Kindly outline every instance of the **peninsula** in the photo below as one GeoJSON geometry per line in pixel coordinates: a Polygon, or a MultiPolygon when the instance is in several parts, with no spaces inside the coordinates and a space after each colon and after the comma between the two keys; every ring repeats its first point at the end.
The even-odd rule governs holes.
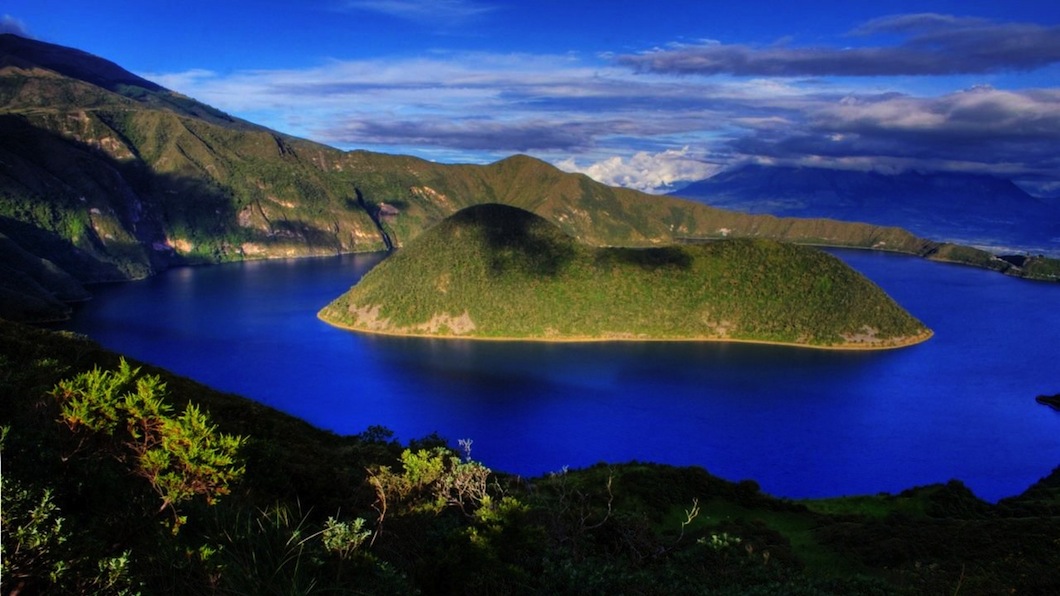
{"type": "Polygon", "coordinates": [[[356,285],[318,313],[321,319],[331,324],[362,332],[437,337],[550,341],[739,341],[776,343],[825,348],[874,349],[902,347],[926,340],[932,333],[870,281],[834,257],[816,249],[760,239],[730,239],[700,244],[645,248],[594,247],[579,242],[548,221],[520,208],[488,203],[463,209],[425,232],[372,270],[356,285]]]}

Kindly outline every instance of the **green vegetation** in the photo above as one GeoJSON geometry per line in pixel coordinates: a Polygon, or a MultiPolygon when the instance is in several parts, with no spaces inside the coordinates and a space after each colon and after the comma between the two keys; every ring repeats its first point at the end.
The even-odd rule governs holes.
{"type": "MultiPolygon", "coordinates": [[[[107,352],[83,337],[25,327],[0,318],[0,446],[3,460],[0,592],[9,593],[179,594],[438,593],[851,594],[1060,592],[1060,468],[1021,495],[989,506],[957,483],[874,497],[797,503],[764,496],[753,482],[728,483],[700,469],[629,463],[521,479],[490,470],[434,436],[400,445],[381,427],[342,438],[262,406],[107,352]]],[[[75,51],[27,40],[19,51],[8,47],[0,84],[0,314],[27,319],[61,318],[67,302],[86,298],[81,283],[138,278],[174,265],[382,249],[381,229],[402,246],[464,206],[497,201],[533,211],[569,234],[596,246],[642,247],[608,250],[587,248],[528,218],[522,235],[485,238],[495,245],[478,281],[495,276],[518,307],[524,281],[574,275],[578,283],[534,289],[559,319],[570,319],[569,302],[590,304],[568,334],[610,332],[595,308],[618,295],[683,309],[691,277],[676,283],[667,276],[704,268],[719,285],[747,285],[745,295],[728,294],[704,320],[726,324],[768,307],[778,278],[798,281],[797,291],[826,298],[850,281],[819,255],[753,239],[676,248],[670,245],[733,238],[767,238],[928,254],[937,247],[900,230],[819,220],[785,220],[724,212],[681,201],[610,188],[520,155],[488,166],[444,166],[406,157],[339,151],[248,124],[75,51]]],[[[767,321],[749,331],[759,337],[807,339],[767,321]]],[[[472,279],[432,276],[426,300],[472,279]]],[[[817,314],[796,323],[821,328],[821,342],[835,336],[817,314]]],[[[663,332],[680,327],[654,316],[638,322],[663,332]]],[[[438,252],[474,256],[459,242],[438,252]]]]}
{"type": "Polygon", "coordinates": [[[1022,277],[1046,281],[1060,281],[1060,259],[1053,259],[1040,256],[1029,257],[1022,261],[1021,272],[1022,270],[1022,277]]]}
{"type": "MultiPolygon", "coordinates": [[[[899,229],[819,219],[786,219],[729,212],[682,200],[609,187],[525,156],[516,156],[488,165],[441,165],[414,158],[357,151],[345,152],[255,126],[123,71],[116,65],[74,50],[5,35],[0,42],[8,56],[0,75],[0,232],[9,244],[80,283],[137,279],[177,265],[384,250],[388,245],[401,246],[461,208],[484,203],[502,203],[533,211],[584,242],[599,246],[651,247],[728,238],[767,238],[797,243],[834,245],[926,255],[937,253],[940,246],[899,229]]],[[[63,315],[63,293],[37,287],[20,274],[0,288],[0,315],[23,320],[51,320],[63,315]]],[[[1056,281],[1056,260],[1043,259],[1032,267],[1004,267],[1007,273],[1056,281]]],[[[983,266],[982,255],[955,255],[959,261],[983,266]]],[[[998,261],[986,259],[987,267],[998,268],[998,261]]]]}
{"type": "Polygon", "coordinates": [[[339,438],[258,404],[216,391],[158,369],[125,361],[80,336],[39,330],[0,320],[0,410],[3,517],[1,590],[5,593],[207,594],[413,593],[874,594],[1054,594],[1060,589],[1060,468],[1022,494],[993,505],[980,501],[958,482],[884,495],[797,502],[771,498],[750,481],[728,482],[697,468],[643,464],[603,465],[524,480],[491,470],[471,458],[471,441],[461,441],[459,453],[434,436],[400,446],[385,429],[374,427],[357,436],[339,438]],[[193,441],[198,449],[229,445],[201,460],[174,444],[158,444],[178,461],[215,461],[225,481],[181,502],[179,532],[136,455],[137,429],[177,424],[193,410],[204,433],[193,441]]]}
{"type": "Polygon", "coordinates": [[[356,286],[323,310],[320,316],[330,322],[364,331],[466,337],[557,340],[646,339],[715,339],[767,341],[824,346],[889,347],[924,340],[930,333],[874,285],[835,258],[817,250],[764,240],[721,240],[702,244],[653,248],[597,248],[581,244],[544,219],[517,208],[500,205],[480,205],[463,210],[422,235],[366,275],[356,286]]]}
{"type": "Polygon", "coordinates": [[[180,416],[172,416],[172,406],[165,401],[165,385],[157,375],[140,376],[140,368],[132,368],[123,358],[115,371],[103,371],[97,368],[58,383],[52,394],[59,404],[59,418],[72,432],[102,435],[115,451],[112,455],[130,467],[133,474],[146,480],[163,501],[159,510],[170,510],[174,516],[174,532],[186,519],[179,515],[177,506],[200,494],[210,503],[229,492],[229,485],[239,478],[245,469],[237,464],[237,453],[245,438],[216,433],[205,414],[194,404],[188,403],[180,416]]]}

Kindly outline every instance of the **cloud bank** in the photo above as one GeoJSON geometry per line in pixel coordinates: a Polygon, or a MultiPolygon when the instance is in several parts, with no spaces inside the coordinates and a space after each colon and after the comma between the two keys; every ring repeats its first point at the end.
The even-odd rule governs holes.
{"type": "Polygon", "coordinates": [[[1060,62],[1060,26],[1045,26],[1023,23],[996,23],[982,19],[923,13],[880,18],[867,23],[850,33],[851,39],[893,34],[903,40],[898,45],[833,48],[823,47],[753,46],[713,42],[655,50],[640,54],[619,56],[618,61],[641,72],[694,75],[781,76],[881,76],[978,74],[1008,71],[1028,71],[1060,62]]]}
{"type": "Polygon", "coordinates": [[[722,166],[748,162],[798,164],[861,169],[971,171],[1040,180],[1044,188],[1060,176],[1060,86],[997,87],[987,85],[955,86],[953,77],[933,77],[921,87],[877,77],[884,74],[916,74],[1031,69],[1060,61],[1060,36],[1054,27],[915,13],[869,21],[843,38],[858,40],[889,35],[895,45],[841,49],[755,48],[717,44],[661,50],[617,58],[568,54],[493,54],[486,52],[434,52],[419,57],[335,60],[304,69],[243,71],[225,74],[202,70],[143,76],[238,115],[283,131],[340,147],[406,153],[441,161],[486,162],[524,151],[608,183],[651,191],[706,177],[722,166]],[[828,78],[826,74],[874,76],[870,79],[828,78]]]}

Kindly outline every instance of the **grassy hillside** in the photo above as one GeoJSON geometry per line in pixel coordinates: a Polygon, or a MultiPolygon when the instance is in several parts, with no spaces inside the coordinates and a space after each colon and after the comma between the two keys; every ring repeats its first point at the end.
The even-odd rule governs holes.
{"type": "MultiPolygon", "coordinates": [[[[899,229],[836,221],[785,219],[723,211],[692,202],[609,187],[526,156],[515,156],[490,165],[442,165],[414,158],[358,151],[348,152],[287,136],[236,118],[124,71],[117,65],[76,50],[2,34],[0,42],[0,232],[14,246],[83,283],[141,278],[175,265],[383,250],[404,244],[461,208],[482,203],[503,203],[533,211],[584,242],[601,246],[658,246],[742,237],[887,250],[924,255],[937,251],[937,245],[899,229]]],[[[65,311],[58,293],[53,307],[41,312],[37,288],[9,286],[3,316],[53,319],[65,311]]],[[[1035,275],[1042,267],[1026,269],[986,258],[990,265],[1016,274],[1035,275]]]]}
{"type": "Polygon", "coordinates": [[[422,235],[366,275],[355,287],[320,312],[324,320],[356,329],[376,332],[490,338],[606,340],[615,339],[719,339],[768,341],[825,346],[891,347],[924,340],[930,333],[877,287],[831,255],[812,249],[764,240],[721,240],[704,244],[649,248],[600,248],[582,244],[546,220],[522,209],[501,205],[482,205],[464,209],[422,235]]]}
{"type": "Polygon", "coordinates": [[[60,384],[94,369],[116,371],[120,358],[84,338],[0,321],[0,447],[3,459],[2,593],[286,594],[305,593],[444,594],[638,593],[643,594],[1054,594],[1060,591],[1060,468],[1022,494],[993,505],[979,500],[958,482],[912,489],[899,494],[794,502],[763,495],[753,481],[729,482],[698,468],[632,463],[594,466],[525,480],[491,470],[448,449],[437,436],[398,445],[383,428],[370,428],[358,436],[338,437],[246,399],[216,391],[159,369],[141,365],[141,376],[157,375],[164,384],[162,401],[177,409],[195,402],[220,432],[246,437],[237,457],[246,471],[213,504],[200,496],[179,505],[184,522],[174,533],[172,515],[159,509],[159,499],[115,435],[71,427],[62,414],[60,384]]]}

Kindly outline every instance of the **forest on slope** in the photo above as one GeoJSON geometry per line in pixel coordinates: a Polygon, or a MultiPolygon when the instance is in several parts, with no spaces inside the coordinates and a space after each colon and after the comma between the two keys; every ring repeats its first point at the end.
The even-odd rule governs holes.
{"type": "Polygon", "coordinates": [[[646,248],[595,247],[581,243],[541,217],[515,207],[489,203],[463,209],[411,241],[406,248],[383,262],[319,314],[324,320],[356,330],[395,334],[506,339],[567,340],[607,340],[636,339],[765,341],[822,347],[869,348],[896,347],[925,340],[931,333],[876,286],[836,258],[815,249],[760,239],[727,239],[692,245],[646,248]]]}

